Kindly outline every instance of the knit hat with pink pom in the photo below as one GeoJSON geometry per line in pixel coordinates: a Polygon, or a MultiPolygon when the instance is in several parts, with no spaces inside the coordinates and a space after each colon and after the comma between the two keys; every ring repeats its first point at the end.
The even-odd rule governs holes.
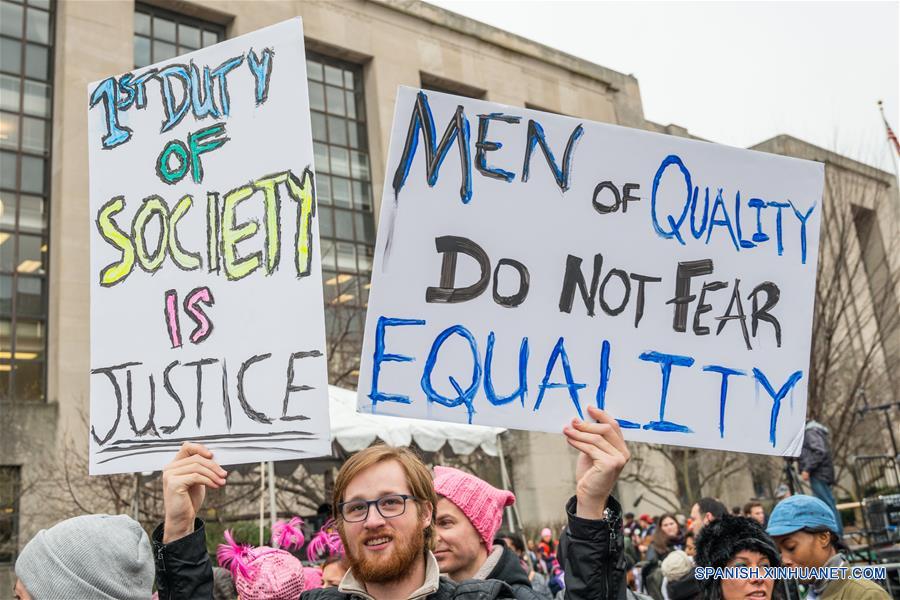
{"type": "MultiPolygon", "coordinates": [[[[220,566],[229,568],[233,576],[235,585],[241,600],[296,600],[304,590],[304,570],[301,561],[285,550],[266,546],[257,547],[236,543],[231,532],[226,530],[224,534],[227,543],[218,545],[217,559],[220,566]]],[[[301,521],[292,519],[290,523],[277,522],[273,528],[273,543],[288,548],[302,546],[304,539],[299,527],[301,521]]]]}
{"type": "Polygon", "coordinates": [[[509,491],[497,489],[479,478],[454,468],[439,466],[434,466],[434,486],[437,494],[448,499],[463,512],[479,534],[488,551],[492,548],[494,538],[501,525],[504,508],[515,503],[515,496],[509,491]]]}

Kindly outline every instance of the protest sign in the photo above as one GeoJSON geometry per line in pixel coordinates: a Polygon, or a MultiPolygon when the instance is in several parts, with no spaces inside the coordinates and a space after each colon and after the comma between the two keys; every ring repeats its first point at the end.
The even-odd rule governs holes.
{"type": "Polygon", "coordinates": [[[91,391],[90,470],[92,474],[154,470],[169,462],[183,440],[207,443],[222,465],[317,456],[330,453],[324,321],[310,121],[302,25],[296,18],[153,66],[91,84],[88,89],[91,227],[91,391]]]}
{"type": "Polygon", "coordinates": [[[593,403],[612,412],[630,440],[781,455],[799,453],[805,417],[812,314],[824,165],[432,92],[401,88],[396,106],[381,212],[359,385],[358,410],[382,414],[556,432],[593,403]]]}

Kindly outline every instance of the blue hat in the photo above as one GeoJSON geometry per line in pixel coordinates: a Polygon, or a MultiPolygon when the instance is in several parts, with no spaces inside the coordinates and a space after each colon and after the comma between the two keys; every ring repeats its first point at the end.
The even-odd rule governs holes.
{"type": "Polygon", "coordinates": [[[772,536],[784,536],[806,528],[824,528],[837,534],[838,528],[834,513],[830,507],[820,499],[805,495],[794,495],[778,503],[773,510],[768,521],[767,533],[772,536]]]}

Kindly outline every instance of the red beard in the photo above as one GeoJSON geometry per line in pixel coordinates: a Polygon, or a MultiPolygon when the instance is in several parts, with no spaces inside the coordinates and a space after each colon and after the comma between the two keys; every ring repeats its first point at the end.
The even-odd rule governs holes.
{"type": "Polygon", "coordinates": [[[408,573],[416,561],[422,559],[424,548],[424,529],[416,528],[415,533],[408,537],[404,537],[397,531],[393,532],[392,541],[395,545],[393,552],[375,557],[366,554],[364,548],[364,542],[366,538],[371,539],[384,535],[370,533],[347,547],[347,558],[353,573],[357,580],[363,583],[371,583],[384,584],[401,578],[408,573]]]}

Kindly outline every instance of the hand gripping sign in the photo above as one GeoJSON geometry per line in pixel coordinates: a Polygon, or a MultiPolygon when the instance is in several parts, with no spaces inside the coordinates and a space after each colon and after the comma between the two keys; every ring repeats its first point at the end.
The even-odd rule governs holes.
{"type": "Polygon", "coordinates": [[[805,420],[812,310],[823,183],[822,164],[403,87],[398,95],[385,183],[359,385],[359,409],[366,412],[554,432],[593,403],[612,412],[630,440],[781,455],[798,454],[805,420]]]}
{"type": "Polygon", "coordinates": [[[295,19],[158,64],[91,84],[88,89],[91,220],[91,383],[90,472],[96,474],[159,469],[170,460],[183,440],[202,441],[215,451],[218,462],[229,464],[319,456],[330,452],[322,289],[309,108],[301,21],[295,19]]]}

